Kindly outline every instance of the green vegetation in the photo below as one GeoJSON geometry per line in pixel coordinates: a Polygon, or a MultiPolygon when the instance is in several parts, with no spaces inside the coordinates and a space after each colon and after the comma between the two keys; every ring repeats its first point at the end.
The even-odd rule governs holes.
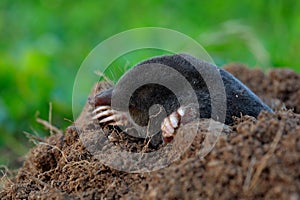
{"type": "MultiPolygon", "coordinates": [[[[231,62],[241,62],[253,66],[259,66],[263,68],[288,66],[300,72],[300,61],[298,53],[300,49],[300,2],[296,0],[286,1],[275,0],[263,1],[236,1],[232,0],[222,1],[215,0],[205,1],[162,1],[158,0],[132,1],[77,1],[43,0],[39,1],[1,0],[0,5],[0,126],[0,164],[14,166],[14,161],[27,152],[30,145],[23,132],[37,133],[41,136],[49,134],[43,127],[35,122],[36,113],[39,112],[39,117],[48,120],[49,101],[53,106],[53,125],[63,129],[70,123],[65,118],[72,120],[72,89],[77,70],[88,53],[99,43],[110,36],[129,29],[148,26],[164,27],[176,30],[190,36],[203,45],[218,65],[222,65],[231,62]]],[[[125,64],[128,57],[122,62],[117,62],[118,66],[122,65],[131,67],[125,64]]],[[[124,70],[117,73],[116,78],[122,74],[124,70]]]]}

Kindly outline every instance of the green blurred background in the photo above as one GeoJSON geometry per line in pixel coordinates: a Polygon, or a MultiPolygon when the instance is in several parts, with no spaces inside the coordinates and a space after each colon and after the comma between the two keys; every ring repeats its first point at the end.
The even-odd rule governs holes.
{"type": "Polygon", "coordinates": [[[66,128],[70,123],[64,118],[72,120],[72,94],[73,84],[77,71],[85,57],[99,43],[109,37],[122,31],[139,27],[152,26],[163,27],[173,29],[188,35],[201,43],[219,66],[231,62],[241,62],[251,67],[257,66],[266,70],[271,67],[280,67],[287,66],[300,72],[300,61],[298,53],[300,49],[300,0],[286,1],[275,0],[265,1],[254,0],[236,1],[232,0],[222,1],[215,0],[203,1],[198,0],[172,1],[151,0],[137,1],[114,0],[108,1],[83,1],[43,0],[22,1],[1,0],[0,5],[0,128],[0,164],[7,165],[12,168],[18,167],[23,157],[32,145],[25,136],[23,130],[40,136],[49,135],[48,131],[35,121],[36,115],[44,119],[48,120],[49,102],[52,102],[53,110],[53,124],[62,129],[66,128]]]}

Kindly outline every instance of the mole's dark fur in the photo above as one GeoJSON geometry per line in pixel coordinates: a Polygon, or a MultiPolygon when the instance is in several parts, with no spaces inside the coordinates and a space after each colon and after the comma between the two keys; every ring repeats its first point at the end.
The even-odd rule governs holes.
{"type": "MultiPolygon", "coordinates": [[[[216,66],[200,60],[188,55],[182,54],[177,55],[165,56],[152,58],[141,63],[134,67],[133,69],[146,64],[162,64],[173,68],[186,78],[186,79],[191,85],[197,96],[200,112],[200,118],[211,118],[211,96],[208,88],[201,74],[194,68],[195,63],[200,66],[203,71],[212,68],[216,68],[216,66]],[[194,65],[193,65],[187,60],[193,60],[194,65]]],[[[226,96],[226,103],[227,107],[226,111],[225,124],[231,124],[233,121],[233,116],[249,115],[255,117],[263,110],[271,112],[273,111],[265,104],[247,87],[228,72],[220,68],[217,68],[220,74],[224,85],[226,96]]],[[[179,102],[175,95],[166,87],[156,84],[148,84],[137,89],[131,96],[129,104],[129,110],[133,119],[142,125],[148,124],[148,118],[149,120],[148,111],[152,105],[157,104],[163,105],[168,115],[175,111],[180,107],[179,102]]],[[[112,97],[113,87],[96,95],[94,99],[94,106],[110,105],[111,95],[112,97]]],[[[209,77],[213,79],[215,77],[209,77]]]]}

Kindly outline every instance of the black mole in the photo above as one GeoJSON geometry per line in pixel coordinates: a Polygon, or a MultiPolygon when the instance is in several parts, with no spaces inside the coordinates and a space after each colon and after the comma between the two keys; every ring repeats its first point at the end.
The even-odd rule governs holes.
{"type": "MultiPolygon", "coordinates": [[[[233,116],[239,117],[242,115],[249,115],[255,117],[263,110],[274,112],[248,88],[231,74],[224,70],[206,62],[185,54],[176,54],[152,58],[142,62],[135,66],[132,70],[136,70],[145,65],[164,65],[176,70],[189,82],[196,96],[199,103],[197,109],[199,109],[200,118],[213,118],[218,121],[218,117],[212,116],[212,102],[219,96],[213,97],[210,91],[214,89],[214,86],[208,85],[205,80],[214,80],[215,76],[214,74],[217,71],[223,83],[226,101],[226,110],[220,110],[225,117],[224,123],[230,125],[233,121],[233,116]],[[195,66],[200,67],[201,73],[196,69],[195,66]],[[211,70],[215,72],[211,73],[211,70]]],[[[176,130],[181,124],[192,120],[191,113],[193,109],[187,105],[183,105],[174,93],[166,87],[159,84],[145,84],[140,87],[131,95],[129,105],[129,111],[132,119],[137,123],[144,126],[149,122],[149,111],[150,107],[156,104],[162,105],[166,111],[167,117],[161,121],[161,125],[162,135],[165,142],[170,142],[173,138],[176,130]]],[[[107,123],[113,125],[129,125],[130,123],[127,115],[121,113],[123,111],[116,108],[111,108],[111,100],[113,92],[121,92],[111,88],[98,94],[89,103],[96,107],[94,111],[95,115],[94,119],[99,119],[101,123],[107,123]]],[[[168,74],[162,74],[163,76],[167,78],[168,74]]],[[[185,92],[184,97],[188,98],[185,92]]],[[[186,90],[184,86],[181,90],[186,90]]]]}

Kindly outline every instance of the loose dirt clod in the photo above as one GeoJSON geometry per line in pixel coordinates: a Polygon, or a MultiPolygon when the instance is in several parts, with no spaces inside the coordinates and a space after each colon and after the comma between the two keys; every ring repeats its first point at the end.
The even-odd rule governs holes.
{"type": "MultiPolygon", "coordinates": [[[[247,116],[236,118],[233,126],[225,127],[226,134],[222,134],[212,151],[202,159],[197,155],[208,129],[201,125],[199,131],[192,144],[180,158],[165,168],[156,171],[144,173],[129,173],[116,170],[104,165],[91,154],[84,146],[80,138],[80,134],[85,134],[85,131],[96,131],[97,125],[86,120],[86,116],[90,115],[90,108],[86,107],[74,126],[70,126],[63,134],[59,133],[49,137],[32,149],[16,177],[11,180],[6,177],[1,180],[4,185],[0,193],[0,199],[100,199],[104,198],[111,199],[119,198],[128,199],[268,199],[300,199],[300,97],[300,75],[286,69],[273,69],[266,75],[258,69],[248,69],[239,65],[231,65],[224,68],[237,77],[259,96],[276,112],[274,113],[261,112],[257,119],[247,116]]],[[[128,136],[120,131],[105,126],[104,133],[114,145],[123,150],[134,152],[151,152],[156,150],[148,142],[128,136]]],[[[182,127],[181,133],[187,133],[194,128],[195,122],[182,127]]],[[[105,85],[99,84],[94,92],[103,89],[105,85]]]]}

